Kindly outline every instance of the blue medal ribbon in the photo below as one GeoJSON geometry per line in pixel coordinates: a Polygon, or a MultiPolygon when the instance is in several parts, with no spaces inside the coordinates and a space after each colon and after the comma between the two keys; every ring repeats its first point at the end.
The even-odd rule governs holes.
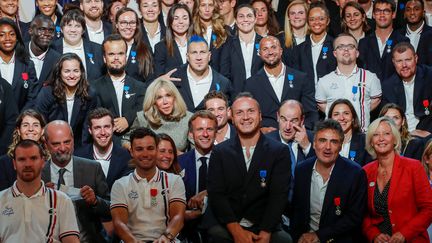
{"type": "Polygon", "coordinates": [[[216,85],[216,91],[220,91],[220,84],[218,83],[214,84],[216,85]]]}
{"type": "Polygon", "coordinates": [[[289,83],[290,88],[293,88],[294,84],[293,86],[294,75],[292,74],[288,74],[287,76],[289,83]]]}
{"type": "Polygon", "coordinates": [[[267,171],[265,170],[260,170],[259,175],[260,173],[260,178],[263,179],[265,179],[267,175],[267,171]]]}
{"type": "Polygon", "coordinates": [[[350,159],[354,161],[356,155],[356,151],[349,151],[349,155],[350,159]]]}

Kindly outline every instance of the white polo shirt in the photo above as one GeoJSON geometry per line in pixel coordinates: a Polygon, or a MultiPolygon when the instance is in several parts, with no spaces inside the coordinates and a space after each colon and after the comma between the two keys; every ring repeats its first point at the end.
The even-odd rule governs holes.
{"type": "Polygon", "coordinates": [[[46,188],[42,181],[40,190],[32,196],[28,197],[18,190],[15,182],[13,186],[0,192],[0,242],[50,242],[59,243],[63,237],[74,235],[79,236],[79,232],[74,209],[71,199],[67,195],[62,192],[46,188]],[[50,205],[50,198],[52,202],[50,205]]]}
{"type": "Polygon", "coordinates": [[[326,115],[332,103],[339,98],[344,98],[350,100],[354,107],[361,124],[362,131],[365,131],[369,124],[370,116],[371,99],[381,97],[382,94],[380,81],[375,74],[366,70],[355,67],[350,75],[346,76],[340,72],[338,68],[333,72],[330,73],[319,79],[316,88],[315,98],[318,103],[327,103],[326,108],[326,115]],[[360,76],[363,75],[362,79],[362,83],[360,83],[360,76]],[[355,88],[357,92],[353,92],[355,88]]]}
{"type": "Polygon", "coordinates": [[[162,171],[156,168],[156,172],[153,178],[149,181],[141,177],[137,174],[136,170],[127,176],[121,178],[114,183],[111,192],[111,209],[118,207],[122,207],[128,210],[128,220],[127,225],[131,232],[138,240],[145,241],[152,241],[157,239],[163,234],[167,227],[169,220],[169,204],[173,202],[180,202],[186,204],[185,189],[183,182],[180,176],[162,171]]]}
{"type": "Polygon", "coordinates": [[[101,20],[100,22],[100,28],[96,30],[94,30],[87,25],[86,24],[86,29],[88,33],[89,37],[89,40],[96,43],[101,44],[103,43],[104,37],[103,24],[101,20]]]}

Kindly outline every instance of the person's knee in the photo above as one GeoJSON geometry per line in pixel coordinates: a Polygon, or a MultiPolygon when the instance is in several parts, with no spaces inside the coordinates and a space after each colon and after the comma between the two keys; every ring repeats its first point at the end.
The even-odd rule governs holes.
{"type": "Polygon", "coordinates": [[[271,239],[271,243],[292,243],[293,241],[291,237],[287,232],[283,230],[279,230],[272,233],[271,239]]]}

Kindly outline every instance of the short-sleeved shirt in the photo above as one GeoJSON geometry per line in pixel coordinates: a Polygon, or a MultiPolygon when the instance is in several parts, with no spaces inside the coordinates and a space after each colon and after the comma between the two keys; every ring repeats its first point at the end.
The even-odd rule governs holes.
{"type": "Polygon", "coordinates": [[[60,191],[46,188],[43,182],[39,191],[29,198],[17,189],[16,182],[11,187],[0,192],[0,242],[29,242],[29,240],[33,242],[60,242],[63,237],[74,235],[79,236],[79,232],[74,208],[71,200],[67,195],[60,191]]]}
{"type": "Polygon", "coordinates": [[[185,188],[182,180],[180,176],[162,171],[156,168],[156,172],[152,179],[148,181],[138,175],[136,170],[132,173],[116,181],[113,186],[111,192],[111,209],[121,207],[127,209],[128,213],[128,220],[127,225],[131,232],[138,240],[145,241],[152,241],[157,239],[163,234],[167,227],[169,220],[169,204],[173,202],[180,202],[186,204],[185,193],[185,188]]]}
{"type": "Polygon", "coordinates": [[[357,67],[356,66],[350,76],[343,75],[337,68],[336,71],[330,73],[319,79],[316,89],[315,96],[317,103],[327,103],[326,108],[326,115],[332,103],[336,100],[342,98],[350,100],[355,109],[360,122],[362,131],[365,131],[369,124],[370,116],[371,99],[377,98],[381,97],[382,94],[380,81],[374,73],[357,67]]]}

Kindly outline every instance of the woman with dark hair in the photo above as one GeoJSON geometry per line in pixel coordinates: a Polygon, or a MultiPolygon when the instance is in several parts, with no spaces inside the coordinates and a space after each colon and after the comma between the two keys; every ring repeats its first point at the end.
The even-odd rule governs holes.
{"type": "Polygon", "coordinates": [[[128,46],[127,50],[127,54],[128,58],[126,66],[126,73],[130,76],[139,81],[146,82],[153,79],[153,60],[152,53],[149,47],[147,47],[143,40],[143,34],[139,25],[139,20],[138,16],[134,10],[126,7],[119,10],[116,15],[116,21],[113,27],[113,32],[121,35],[126,42],[128,46]]]}
{"type": "Polygon", "coordinates": [[[168,12],[166,36],[165,36],[164,40],[156,44],[154,57],[155,59],[155,75],[159,76],[168,72],[186,63],[187,42],[193,32],[192,17],[191,13],[188,11],[188,7],[183,4],[174,4],[168,12]]]}
{"type": "Polygon", "coordinates": [[[101,45],[90,41],[83,37],[86,30],[86,25],[83,13],[78,9],[71,9],[65,13],[60,23],[61,29],[63,36],[54,42],[52,44],[53,49],[60,53],[73,53],[77,54],[83,63],[87,80],[93,81],[101,77],[105,73],[101,45]]]}
{"type": "Polygon", "coordinates": [[[105,21],[109,22],[113,25],[115,25],[115,18],[116,14],[120,9],[125,7],[121,0],[112,0],[105,9],[103,17],[105,21]]]}
{"type": "Polygon", "coordinates": [[[143,39],[149,49],[154,53],[155,51],[155,45],[161,41],[164,37],[166,32],[166,28],[163,22],[163,18],[158,18],[161,12],[161,5],[160,1],[156,0],[136,0],[142,17],[142,21],[140,22],[141,30],[143,34],[143,39]]]}
{"type": "Polygon", "coordinates": [[[179,164],[177,156],[177,150],[174,142],[172,138],[168,135],[164,133],[161,133],[157,135],[158,140],[157,147],[157,167],[161,170],[163,170],[170,173],[179,174],[181,170],[180,164],[179,164]]]}
{"type": "Polygon", "coordinates": [[[260,36],[264,37],[268,35],[274,36],[278,35],[280,31],[278,22],[274,12],[272,8],[268,2],[270,2],[271,1],[261,0],[254,0],[250,2],[250,3],[255,10],[256,11],[256,15],[257,21],[256,20],[255,30],[260,36]]]}
{"type": "Polygon", "coordinates": [[[74,146],[78,147],[89,140],[88,128],[86,119],[88,112],[96,108],[97,106],[96,94],[90,87],[85,75],[84,67],[78,55],[71,53],[67,53],[62,55],[58,62],[53,69],[50,77],[43,87],[36,100],[35,108],[44,115],[48,122],[55,120],[63,120],[68,122],[74,132],[74,146]]]}
{"type": "Polygon", "coordinates": [[[353,106],[349,100],[345,99],[338,99],[334,101],[330,107],[328,114],[328,118],[336,120],[341,126],[343,130],[344,134],[344,139],[340,153],[340,155],[356,162],[362,166],[366,164],[372,160],[372,159],[369,155],[365,149],[365,135],[360,130],[360,123],[356,112],[353,106]]]}
{"type": "Polygon", "coordinates": [[[219,6],[217,0],[198,0],[197,12],[193,14],[193,24],[194,34],[195,34],[204,38],[208,44],[209,48],[211,52],[211,57],[210,64],[212,68],[219,72],[220,68],[219,66],[223,47],[228,38],[228,34],[226,30],[225,30],[223,17],[219,13],[219,6]]]}
{"type": "Polygon", "coordinates": [[[357,2],[347,2],[342,11],[342,16],[341,27],[343,32],[348,33],[354,36],[358,43],[363,37],[364,37],[368,34],[371,29],[368,23],[365,11],[357,2]]]}
{"type": "Polygon", "coordinates": [[[16,178],[16,173],[13,164],[12,159],[14,150],[16,145],[21,141],[26,139],[30,139],[36,141],[43,146],[42,135],[44,126],[47,124],[42,114],[32,109],[28,109],[23,111],[17,118],[15,125],[15,129],[12,136],[12,142],[8,149],[8,153],[0,157],[0,191],[12,186],[16,178]]]}
{"type": "Polygon", "coordinates": [[[0,18],[0,31],[2,34],[2,38],[0,38],[0,60],[1,58],[0,73],[1,77],[7,81],[12,87],[14,94],[16,103],[18,107],[19,111],[32,106],[33,101],[37,94],[41,86],[37,81],[36,71],[33,62],[31,61],[25,48],[23,40],[18,27],[12,19],[8,18],[0,18]]]}
{"type": "Polygon", "coordinates": [[[413,136],[409,133],[408,129],[408,125],[405,114],[401,107],[393,103],[387,103],[381,110],[378,117],[386,116],[393,120],[397,129],[399,130],[401,138],[402,144],[401,142],[400,155],[405,157],[412,158],[417,160],[421,160],[422,155],[424,147],[424,143],[423,139],[413,136]]]}

